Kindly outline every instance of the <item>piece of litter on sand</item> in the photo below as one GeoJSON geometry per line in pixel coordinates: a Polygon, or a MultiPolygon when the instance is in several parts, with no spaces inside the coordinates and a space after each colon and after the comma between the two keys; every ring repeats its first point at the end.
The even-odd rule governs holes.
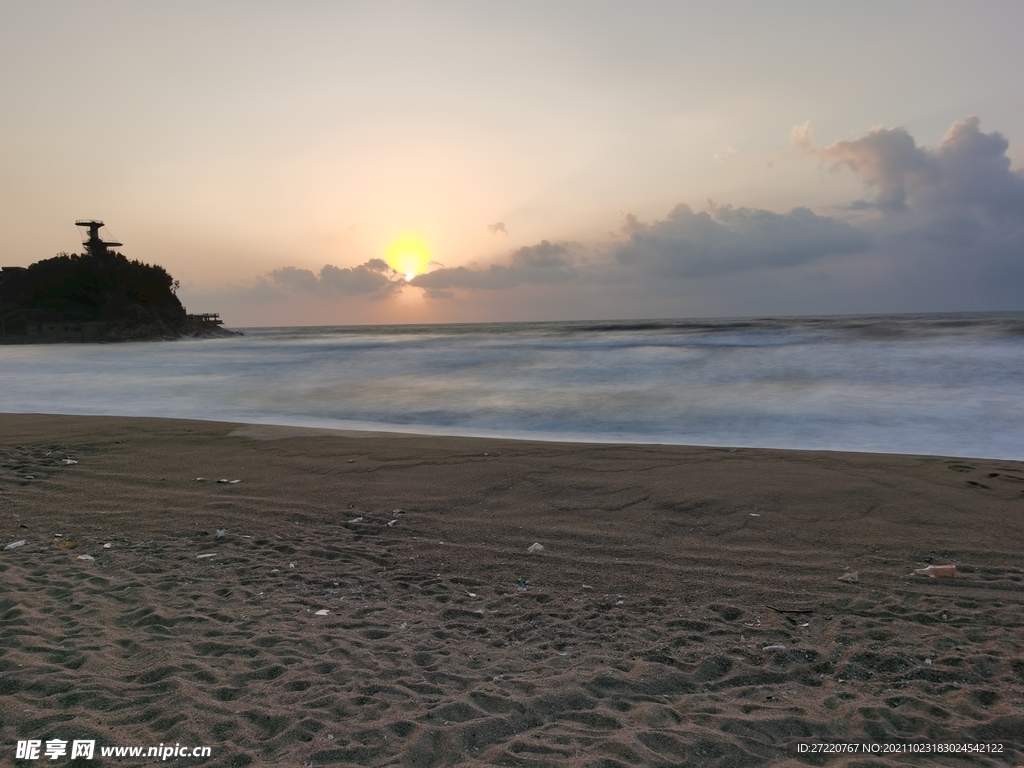
{"type": "Polygon", "coordinates": [[[62,459],[62,463],[66,465],[73,465],[78,463],[78,461],[68,458],[62,459]]]}
{"type": "Polygon", "coordinates": [[[32,475],[26,475],[25,478],[27,480],[33,480],[36,478],[32,475]]]}
{"type": "Polygon", "coordinates": [[[90,555],[84,554],[86,555],[79,555],[76,559],[87,561],[94,561],[95,557],[90,555]]]}
{"type": "Polygon", "coordinates": [[[289,562],[289,568],[291,569],[295,569],[297,566],[297,562],[291,561],[293,562],[289,562]]]}
{"type": "Polygon", "coordinates": [[[204,477],[197,477],[193,479],[196,482],[205,482],[206,478],[204,477]]]}
{"type": "Polygon", "coordinates": [[[197,555],[197,559],[202,559],[215,557],[217,553],[207,553],[203,554],[197,555]]]}
{"type": "Polygon", "coordinates": [[[545,548],[539,543],[535,543],[529,547],[528,546],[527,553],[538,553],[544,551],[545,548]]]}
{"type": "Polygon", "coordinates": [[[72,549],[77,547],[78,543],[74,541],[70,540],[62,540],[57,542],[55,546],[66,549],[72,549]]]}
{"type": "Polygon", "coordinates": [[[330,613],[329,609],[321,609],[317,611],[316,610],[315,615],[327,615],[330,613]]]}
{"type": "Polygon", "coordinates": [[[779,644],[773,645],[766,646],[761,649],[764,651],[786,651],[788,648],[784,645],[779,644]]]}
{"type": "Polygon", "coordinates": [[[398,519],[397,518],[392,520],[387,523],[388,527],[393,527],[398,523],[398,519]]]}
{"type": "Polygon", "coordinates": [[[225,535],[225,529],[217,529],[215,532],[215,538],[220,539],[224,537],[225,535]]]}
{"type": "Polygon", "coordinates": [[[105,549],[109,549],[112,548],[112,543],[110,542],[108,542],[103,545],[104,550],[105,549]]]}
{"type": "Polygon", "coordinates": [[[275,568],[270,571],[271,575],[276,575],[280,573],[280,570],[276,568],[275,568]]]}
{"type": "Polygon", "coordinates": [[[756,517],[760,517],[761,515],[758,513],[750,513],[749,512],[750,516],[756,517]]]}
{"type": "Polygon", "coordinates": [[[473,598],[477,597],[477,594],[472,592],[468,592],[466,593],[469,597],[473,598]]]}
{"type": "Polygon", "coordinates": [[[915,569],[911,575],[927,576],[931,578],[954,578],[957,576],[956,565],[931,565],[924,568],[915,569]]]}
{"type": "Polygon", "coordinates": [[[20,540],[10,543],[4,547],[4,551],[14,550],[23,546],[28,542],[25,540],[20,540]]]}
{"type": "Polygon", "coordinates": [[[837,581],[848,583],[858,583],[859,579],[858,572],[847,572],[837,578],[837,581]]]}
{"type": "Polygon", "coordinates": [[[219,484],[236,484],[241,482],[240,478],[231,480],[223,478],[216,481],[219,484]]]}
{"type": "Polygon", "coordinates": [[[394,509],[392,514],[396,516],[404,514],[404,511],[400,509],[394,509]]]}
{"type": "Polygon", "coordinates": [[[363,522],[363,518],[362,516],[351,519],[347,522],[352,523],[358,523],[363,522]]]}

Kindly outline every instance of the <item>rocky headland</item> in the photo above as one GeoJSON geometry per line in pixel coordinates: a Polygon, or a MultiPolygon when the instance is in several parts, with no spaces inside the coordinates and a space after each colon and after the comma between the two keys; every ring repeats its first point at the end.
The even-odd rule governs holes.
{"type": "Polygon", "coordinates": [[[87,241],[84,254],[62,254],[22,267],[3,267],[0,271],[0,343],[105,342],[144,340],[172,340],[187,337],[230,336],[238,333],[223,328],[216,314],[193,315],[188,313],[176,295],[178,283],[163,267],[129,259],[120,253],[107,249],[107,244],[95,238],[96,242],[87,241]]]}

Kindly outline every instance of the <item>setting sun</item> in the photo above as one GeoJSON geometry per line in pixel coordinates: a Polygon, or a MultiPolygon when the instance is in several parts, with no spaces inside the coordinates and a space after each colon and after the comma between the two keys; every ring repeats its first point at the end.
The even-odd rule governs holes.
{"type": "Polygon", "coordinates": [[[403,235],[392,242],[386,253],[386,261],[393,268],[404,275],[407,281],[424,271],[431,260],[429,248],[423,239],[415,235],[403,235]]]}

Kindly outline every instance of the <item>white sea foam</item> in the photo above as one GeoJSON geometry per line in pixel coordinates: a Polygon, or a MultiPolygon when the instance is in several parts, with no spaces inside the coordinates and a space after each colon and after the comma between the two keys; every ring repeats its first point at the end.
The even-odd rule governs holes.
{"type": "Polygon", "coordinates": [[[1024,459],[1024,316],[1018,314],[726,320],[249,329],[244,337],[171,343],[75,344],[0,347],[0,409],[11,412],[161,416],[285,425],[539,439],[821,449],[1024,459]]]}

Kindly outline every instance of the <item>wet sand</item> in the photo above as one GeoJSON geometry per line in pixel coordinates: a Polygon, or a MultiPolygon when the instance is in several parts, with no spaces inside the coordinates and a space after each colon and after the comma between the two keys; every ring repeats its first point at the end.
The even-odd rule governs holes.
{"type": "MultiPolygon", "coordinates": [[[[99,745],[206,745],[213,757],[178,759],[178,765],[524,766],[1001,765],[1024,764],[1024,464],[1007,461],[744,449],[587,445],[349,433],[153,419],[0,414],[0,547],[22,539],[26,545],[0,554],[0,757],[11,764],[17,739],[96,739],[96,765],[154,765],[154,760],[99,758],[99,745]],[[809,755],[797,745],[823,740],[884,744],[1003,744],[999,755],[809,755]],[[910,576],[912,568],[953,563],[955,580],[910,576]]],[[[14,764],[70,764],[66,758],[14,764]]]]}

